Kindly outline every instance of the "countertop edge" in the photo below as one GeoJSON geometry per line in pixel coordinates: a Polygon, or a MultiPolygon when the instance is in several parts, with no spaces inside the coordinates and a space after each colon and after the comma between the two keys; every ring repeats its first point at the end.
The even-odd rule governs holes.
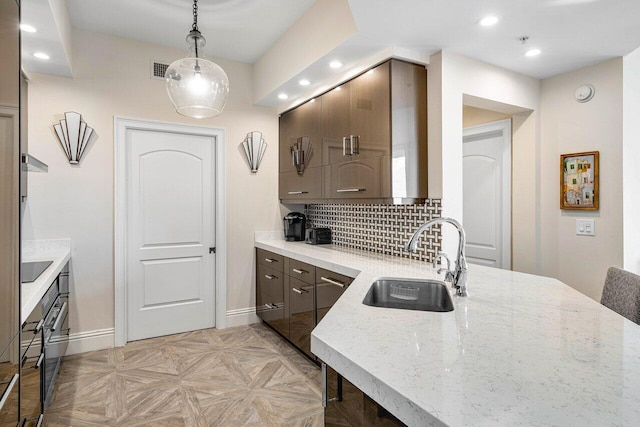
{"type": "Polygon", "coordinates": [[[21,292],[21,326],[26,321],[55,280],[69,260],[71,253],[70,248],[66,248],[62,254],[62,252],[55,257],[46,255],[40,256],[30,256],[29,259],[44,258],[53,258],[53,264],[46,269],[37,279],[35,282],[28,284],[21,284],[21,286],[30,285],[37,286],[37,288],[31,297],[26,301],[22,301],[23,292],[21,292]]]}

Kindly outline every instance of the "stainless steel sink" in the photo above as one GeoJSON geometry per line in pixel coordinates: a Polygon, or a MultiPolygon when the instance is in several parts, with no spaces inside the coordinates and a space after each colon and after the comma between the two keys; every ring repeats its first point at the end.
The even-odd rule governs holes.
{"type": "Polygon", "coordinates": [[[437,312],[448,312],[454,310],[452,301],[446,286],[443,282],[432,280],[388,279],[380,279],[373,283],[363,301],[363,304],[371,306],[380,307],[437,312]]]}

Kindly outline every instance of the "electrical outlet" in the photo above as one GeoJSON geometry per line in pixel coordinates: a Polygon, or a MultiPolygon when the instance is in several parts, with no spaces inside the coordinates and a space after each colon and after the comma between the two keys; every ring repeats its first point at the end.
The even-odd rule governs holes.
{"type": "Polygon", "coordinates": [[[595,236],[595,223],[594,219],[576,219],[576,235],[595,236]]]}

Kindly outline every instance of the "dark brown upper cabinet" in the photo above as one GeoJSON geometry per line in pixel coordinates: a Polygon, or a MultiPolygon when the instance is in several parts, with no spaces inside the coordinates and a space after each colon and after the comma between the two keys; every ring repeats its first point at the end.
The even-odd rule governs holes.
{"type": "Polygon", "coordinates": [[[279,187],[280,199],[295,202],[301,200],[322,198],[321,125],[321,99],[315,99],[302,105],[280,117],[279,164],[280,168],[279,187]]]}
{"type": "Polygon", "coordinates": [[[325,203],[335,201],[342,203],[418,203],[427,198],[427,88],[425,67],[397,60],[389,60],[330,90],[313,100],[283,114],[280,119],[280,199],[286,203],[325,203]],[[300,169],[300,156],[291,147],[300,147],[310,142],[313,147],[313,158],[303,157],[306,163],[300,169]]]}

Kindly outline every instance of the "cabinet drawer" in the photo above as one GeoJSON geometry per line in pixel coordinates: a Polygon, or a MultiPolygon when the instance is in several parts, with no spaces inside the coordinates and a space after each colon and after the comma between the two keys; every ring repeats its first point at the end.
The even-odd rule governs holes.
{"type": "Polygon", "coordinates": [[[284,272],[284,256],[280,255],[267,251],[257,248],[257,258],[258,264],[263,265],[276,271],[280,272],[284,272]]]}
{"type": "Polygon", "coordinates": [[[326,166],[327,170],[325,174],[325,197],[330,199],[369,198],[387,198],[391,196],[390,179],[390,159],[387,155],[368,159],[352,161],[334,165],[326,166]]]}
{"type": "Polygon", "coordinates": [[[322,167],[313,167],[304,170],[304,174],[300,175],[296,172],[281,172],[279,175],[279,194],[281,200],[287,200],[320,199],[322,195],[323,174],[322,167]]]}
{"type": "Polygon", "coordinates": [[[256,308],[256,312],[259,317],[263,320],[269,323],[282,319],[284,319],[284,310],[283,303],[274,302],[270,295],[262,293],[257,294],[256,308]]]}
{"type": "Polygon", "coordinates": [[[290,259],[289,264],[288,275],[293,278],[304,281],[309,284],[315,284],[315,266],[296,260],[290,259]]]}
{"type": "Polygon", "coordinates": [[[317,322],[320,322],[325,315],[336,302],[352,282],[353,278],[340,274],[332,272],[328,270],[317,268],[316,271],[316,294],[317,322]]]}
{"type": "Polygon", "coordinates": [[[330,283],[325,279],[331,280],[337,282],[346,286],[350,285],[354,279],[351,277],[330,271],[322,268],[316,267],[316,283],[330,283]]]}
{"type": "Polygon", "coordinates": [[[256,281],[257,293],[257,298],[261,295],[271,303],[283,303],[283,276],[282,272],[277,271],[274,269],[262,265],[258,265],[257,270],[257,277],[256,281]]]}
{"type": "MultiPolygon", "coordinates": [[[[256,292],[256,313],[261,319],[275,327],[284,323],[285,316],[284,289],[283,273],[271,268],[259,264],[257,267],[256,292]]],[[[285,328],[281,328],[285,332],[285,328]]]]}

